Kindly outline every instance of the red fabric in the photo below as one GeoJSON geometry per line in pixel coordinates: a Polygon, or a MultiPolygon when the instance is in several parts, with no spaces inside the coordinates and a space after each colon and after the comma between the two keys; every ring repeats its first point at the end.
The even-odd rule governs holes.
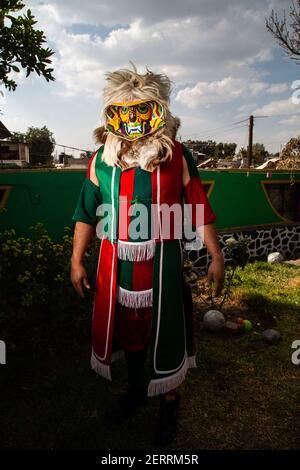
{"type": "Polygon", "coordinates": [[[92,325],[92,342],[95,355],[105,364],[110,364],[112,348],[112,343],[111,339],[113,330],[115,311],[116,285],[117,251],[116,244],[112,244],[109,240],[103,239],[101,242],[99,258],[94,306],[92,325]]]}
{"type": "Polygon", "coordinates": [[[134,309],[123,306],[117,303],[116,310],[114,337],[116,342],[119,347],[127,351],[131,351],[133,352],[141,350],[149,343],[151,336],[151,329],[152,307],[134,309]]]}
{"type": "Polygon", "coordinates": [[[133,279],[132,290],[136,291],[147,290],[152,288],[153,278],[152,280],[153,272],[153,258],[149,260],[147,260],[134,262],[133,267],[133,279]]]}
{"type": "Polygon", "coordinates": [[[92,162],[94,158],[95,158],[98,153],[98,149],[97,151],[95,151],[92,155],[89,160],[88,169],[87,168],[86,178],[90,179],[90,175],[92,162]]]}
{"type": "MultiPolygon", "coordinates": [[[[149,342],[151,335],[152,307],[134,309],[122,306],[117,302],[115,320],[115,340],[120,347],[128,351],[138,351],[144,348],[149,342]]],[[[153,264],[154,260],[153,258],[149,260],[134,262],[133,265],[133,280],[132,291],[139,291],[151,289],[153,284],[153,264]]]]}
{"type": "MultiPolygon", "coordinates": [[[[173,141],[174,143],[172,158],[164,162],[160,166],[160,205],[165,204],[171,206],[176,203],[181,204],[182,198],[182,180],[183,156],[181,143],[177,141],[173,141]]],[[[170,225],[168,228],[163,222],[162,216],[163,212],[161,209],[162,239],[169,239],[182,238],[181,233],[182,224],[178,224],[179,232],[180,233],[174,232],[174,213],[170,212],[170,225]]],[[[157,190],[157,168],[152,174],[152,203],[157,205],[158,201],[156,200],[157,190]]],[[[157,211],[156,210],[153,219],[155,239],[159,239],[157,211]]]]}
{"type": "Polygon", "coordinates": [[[216,220],[216,216],[212,210],[210,205],[203,185],[199,177],[192,177],[184,188],[185,203],[191,205],[192,213],[192,224],[195,229],[196,227],[196,221],[198,221],[198,226],[208,224],[213,222],[216,220]],[[204,218],[201,217],[202,213],[200,208],[196,206],[201,204],[205,205],[204,206],[204,218]]]}
{"type": "Polygon", "coordinates": [[[130,169],[122,172],[120,179],[119,198],[119,213],[118,238],[121,240],[128,240],[128,231],[130,222],[129,207],[131,206],[131,202],[133,198],[134,187],[134,183],[135,169],[130,169]],[[124,205],[124,201],[128,201],[124,205]]]}

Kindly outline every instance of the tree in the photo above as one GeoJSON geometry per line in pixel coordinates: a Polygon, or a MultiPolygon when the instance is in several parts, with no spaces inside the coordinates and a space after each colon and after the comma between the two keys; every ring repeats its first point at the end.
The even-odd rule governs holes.
{"type": "Polygon", "coordinates": [[[215,157],[224,159],[232,159],[235,154],[236,149],[237,145],[236,143],[223,143],[221,142],[216,145],[214,155],[215,157]]]}
{"type": "Polygon", "coordinates": [[[189,148],[195,152],[199,152],[204,154],[208,156],[213,156],[214,154],[216,144],[217,143],[210,140],[206,141],[194,140],[189,140],[183,143],[189,148]]]}
{"type": "Polygon", "coordinates": [[[11,137],[9,139],[10,142],[15,143],[22,143],[26,142],[26,135],[25,133],[17,132],[13,132],[11,137]]]}
{"type": "Polygon", "coordinates": [[[15,13],[21,11],[25,6],[21,0],[1,0],[0,17],[0,81],[9,90],[16,90],[17,84],[10,74],[12,71],[18,73],[21,67],[26,70],[26,78],[33,72],[44,77],[47,81],[54,80],[52,73],[53,69],[48,67],[52,62],[50,58],[54,53],[50,48],[42,46],[46,41],[43,30],[36,30],[33,26],[37,23],[29,8],[24,15],[16,15],[15,13]]]}
{"type": "MultiPolygon", "coordinates": [[[[265,148],[264,144],[260,143],[255,143],[252,148],[252,160],[254,164],[260,164],[264,162],[264,161],[269,155],[268,151],[265,148]]],[[[242,147],[239,152],[239,156],[243,159],[248,159],[248,150],[243,147],[242,147]]]]}
{"type": "Polygon", "coordinates": [[[289,11],[289,20],[287,20],[285,10],[283,14],[283,18],[279,18],[276,12],[275,13],[273,9],[269,18],[266,19],[266,26],[269,32],[274,36],[278,43],[284,50],[287,55],[293,59],[300,62],[300,0],[293,1],[289,11]]]}
{"type": "Polygon", "coordinates": [[[55,147],[55,140],[53,136],[52,132],[50,132],[46,126],[41,127],[43,128],[29,127],[25,135],[25,141],[29,144],[29,148],[30,162],[32,165],[43,164],[48,164],[52,163],[52,153],[55,147]]]}
{"type": "Polygon", "coordinates": [[[265,148],[264,144],[260,143],[255,143],[253,146],[252,150],[253,152],[253,163],[260,164],[264,162],[265,160],[269,155],[268,151],[265,148]]]}

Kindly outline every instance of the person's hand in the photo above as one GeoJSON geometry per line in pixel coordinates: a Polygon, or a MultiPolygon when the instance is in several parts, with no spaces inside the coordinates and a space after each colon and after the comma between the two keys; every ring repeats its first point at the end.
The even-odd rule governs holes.
{"type": "Polygon", "coordinates": [[[216,297],[219,296],[223,287],[225,276],[224,261],[223,254],[221,253],[213,257],[208,269],[207,280],[210,287],[213,282],[215,285],[215,290],[214,294],[216,297]]]}
{"type": "Polygon", "coordinates": [[[83,298],[85,297],[83,290],[83,286],[88,289],[90,289],[90,285],[89,283],[84,265],[81,263],[72,263],[71,266],[71,281],[76,292],[83,298]]]}

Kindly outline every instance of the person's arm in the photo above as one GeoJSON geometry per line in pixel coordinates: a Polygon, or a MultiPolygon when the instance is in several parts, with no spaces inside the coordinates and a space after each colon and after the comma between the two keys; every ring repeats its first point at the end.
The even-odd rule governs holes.
{"type": "Polygon", "coordinates": [[[71,281],[77,293],[82,297],[84,297],[84,291],[83,287],[90,289],[90,285],[88,280],[86,271],[84,265],[84,257],[88,246],[95,234],[95,227],[97,222],[96,211],[99,204],[101,204],[101,196],[95,170],[96,156],[95,154],[88,170],[87,177],[84,181],[73,218],[76,222],[74,231],[73,242],[73,251],[71,259],[71,281]]]}
{"type": "Polygon", "coordinates": [[[205,244],[208,251],[211,256],[212,260],[209,266],[207,276],[207,280],[210,285],[213,281],[215,285],[215,295],[219,296],[223,287],[225,274],[224,263],[224,258],[220,246],[216,229],[213,223],[209,223],[197,228],[197,232],[202,239],[203,236],[203,241],[205,244]]]}
{"type": "Polygon", "coordinates": [[[95,233],[95,229],[94,226],[78,221],[77,221],[75,226],[73,240],[73,251],[71,259],[71,281],[77,293],[82,297],[84,297],[83,286],[88,289],[90,289],[90,285],[88,280],[86,271],[84,265],[84,257],[88,246],[95,233]]]}
{"type": "Polygon", "coordinates": [[[187,148],[183,145],[183,182],[184,194],[186,202],[192,206],[192,222],[196,224],[197,218],[197,204],[203,204],[204,208],[204,217],[203,224],[196,227],[197,232],[205,245],[212,259],[208,269],[207,280],[210,285],[213,281],[215,285],[215,295],[218,296],[222,289],[225,275],[224,266],[224,260],[214,222],[216,219],[208,200],[195,163],[191,154],[187,148]]]}

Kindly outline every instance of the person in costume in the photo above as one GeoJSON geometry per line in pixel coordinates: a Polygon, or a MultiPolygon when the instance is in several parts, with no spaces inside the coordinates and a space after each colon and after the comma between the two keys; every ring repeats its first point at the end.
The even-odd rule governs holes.
{"type": "Polygon", "coordinates": [[[216,296],[221,292],[224,278],[224,263],[214,223],[216,217],[209,203],[191,152],[175,138],[180,122],[169,110],[171,83],[167,76],[149,71],[141,75],[134,66],[133,70],[121,69],[106,75],[107,83],[103,95],[105,125],[95,130],[95,136],[101,147],[92,155],[73,218],[75,224],[71,270],[71,280],[78,293],[84,297],[84,288],[90,288],[84,265],[84,256],[91,240],[97,234],[101,238],[93,309],[91,366],[101,376],[111,380],[111,363],[125,355],[129,387],[127,393],[105,412],[110,420],[119,422],[128,417],[138,406],[147,404],[148,397],[160,395],[160,406],[155,435],[157,444],[168,445],[175,438],[180,395],[176,389],[184,380],[188,369],[196,366],[192,329],[192,306],[190,290],[183,283],[182,262],[182,236],[174,216],[170,215],[166,226],[163,208],[183,207],[183,203],[189,204],[192,226],[199,230],[212,259],[208,272],[208,282],[214,282],[216,296]],[[137,222],[140,212],[146,213],[141,224],[137,222]],[[111,209],[106,217],[102,210],[103,206],[111,209]]]}

